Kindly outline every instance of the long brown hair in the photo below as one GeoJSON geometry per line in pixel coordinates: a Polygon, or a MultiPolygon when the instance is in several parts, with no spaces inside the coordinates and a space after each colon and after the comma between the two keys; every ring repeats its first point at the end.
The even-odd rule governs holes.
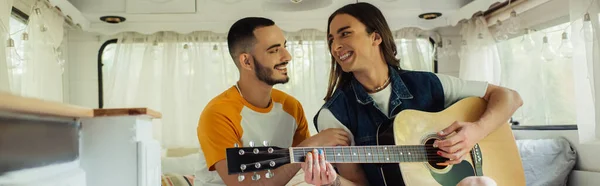
{"type": "MultiPolygon", "coordinates": [[[[347,14],[359,20],[366,27],[366,31],[369,35],[376,31],[381,36],[382,42],[379,46],[383,54],[384,60],[390,65],[396,68],[400,69],[399,64],[400,60],[395,57],[397,53],[396,47],[392,33],[383,15],[379,9],[368,3],[361,2],[357,3],[349,4],[337,10],[332,14],[330,16],[328,20],[327,33],[331,33],[329,27],[334,17],[340,14],[347,14]]],[[[342,69],[338,63],[337,64],[333,55],[332,56],[329,83],[327,93],[324,99],[326,102],[330,99],[336,89],[346,85],[353,76],[352,73],[342,71],[342,69]]],[[[331,42],[327,44],[331,53],[331,42]]]]}

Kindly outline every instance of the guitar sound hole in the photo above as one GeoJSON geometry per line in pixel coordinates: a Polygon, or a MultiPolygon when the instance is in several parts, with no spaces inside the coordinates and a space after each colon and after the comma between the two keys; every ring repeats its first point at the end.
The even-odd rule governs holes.
{"type": "Polygon", "coordinates": [[[437,150],[438,152],[439,148],[433,148],[433,144],[436,139],[437,141],[437,138],[428,138],[425,143],[427,147],[427,152],[429,160],[428,162],[433,168],[438,169],[443,169],[447,167],[448,166],[442,165],[437,165],[437,163],[442,163],[448,160],[448,159],[441,156],[437,155],[437,150]]]}

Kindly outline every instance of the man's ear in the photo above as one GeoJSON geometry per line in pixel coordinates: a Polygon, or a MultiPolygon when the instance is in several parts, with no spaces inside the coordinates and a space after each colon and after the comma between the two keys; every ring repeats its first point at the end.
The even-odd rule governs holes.
{"type": "Polygon", "coordinates": [[[373,39],[373,46],[377,46],[382,43],[382,38],[379,32],[375,31],[372,33],[373,39]]]}
{"type": "Polygon", "coordinates": [[[252,60],[252,59],[250,55],[251,54],[244,53],[240,54],[238,59],[239,61],[240,67],[244,69],[252,70],[252,64],[250,60],[252,60]]]}

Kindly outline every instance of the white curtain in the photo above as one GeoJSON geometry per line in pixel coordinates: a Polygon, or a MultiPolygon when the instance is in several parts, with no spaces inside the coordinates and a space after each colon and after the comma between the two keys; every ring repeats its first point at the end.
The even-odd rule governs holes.
{"type": "Polygon", "coordinates": [[[64,33],[63,27],[64,19],[54,8],[49,6],[41,1],[37,1],[33,7],[26,28],[17,31],[11,36],[15,42],[15,46],[11,51],[8,64],[10,65],[8,76],[11,92],[15,94],[27,97],[33,97],[50,101],[63,102],[63,81],[62,77],[64,61],[60,47],[62,44],[64,33]],[[27,38],[22,36],[23,31],[27,33],[27,38]]]}
{"type": "Polygon", "coordinates": [[[6,51],[8,36],[10,33],[9,20],[11,13],[12,8],[13,0],[0,0],[0,91],[5,92],[9,92],[10,88],[8,70],[9,65],[7,60],[6,51]]]}
{"type": "Polygon", "coordinates": [[[58,14],[54,8],[45,4],[37,3],[34,8],[34,13],[30,14],[27,30],[29,35],[29,39],[25,44],[23,64],[24,66],[23,73],[21,76],[21,95],[59,102],[63,102],[63,91],[62,76],[64,61],[60,52],[60,47],[62,43],[64,35],[63,25],[65,18],[58,14]]]}
{"type": "Polygon", "coordinates": [[[134,33],[123,33],[119,35],[118,42],[113,54],[104,54],[105,58],[112,56],[112,60],[104,60],[108,76],[104,84],[105,108],[126,107],[148,107],[163,113],[163,118],[159,120],[154,120],[155,137],[162,141],[162,145],[166,147],[198,147],[196,132],[196,126],[203,107],[214,97],[235,83],[239,76],[236,68],[227,51],[224,36],[205,32],[197,32],[185,35],[168,32],[161,32],[151,35],[142,35],[134,33]]]}
{"type": "Polygon", "coordinates": [[[486,81],[490,83],[498,85],[500,82],[501,73],[500,64],[497,47],[496,47],[494,39],[488,28],[485,18],[481,17],[477,17],[467,21],[462,26],[460,33],[464,42],[459,53],[460,63],[459,78],[464,79],[471,80],[486,81]]]}
{"type": "Polygon", "coordinates": [[[398,53],[396,57],[400,59],[400,66],[404,69],[409,70],[434,72],[433,64],[433,60],[434,52],[433,48],[430,43],[426,31],[422,30],[418,28],[408,27],[410,28],[404,28],[395,32],[395,41],[397,48],[398,53]]]}
{"type": "MultiPolygon", "coordinates": [[[[196,32],[184,35],[170,32],[162,32],[150,35],[143,35],[132,33],[123,33],[119,35],[116,47],[107,50],[103,55],[103,61],[107,80],[104,85],[105,108],[124,107],[147,107],[158,110],[164,117],[160,120],[155,120],[155,137],[161,141],[163,148],[191,148],[198,147],[196,129],[199,116],[206,104],[214,97],[233,85],[239,78],[239,73],[228,52],[225,35],[208,32],[196,32]]],[[[311,134],[317,134],[312,119],[323,104],[329,76],[330,58],[325,33],[314,30],[300,30],[302,31],[285,33],[288,43],[288,49],[292,56],[292,60],[288,66],[290,81],[286,84],[278,84],[273,87],[293,96],[302,103],[311,134]]],[[[421,64],[408,64],[414,67],[429,66],[430,54],[428,53],[411,60],[421,64]]],[[[423,52],[432,50],[427,43],[423,46],[423,41],[419,41],[420,45],[408,51],[413,52],[423,52]]],[[[421,67],[426,70],[431,67],[421,67]]]]}
{"type": "Polygon", "coordinates": [[[579,139],[580,143],[596,142],[600,141],[600,117],[600,105],[597,101],[599,96],[600,78],[600,42],[600,31],[598,15],[600,12],[600,3],[595,0],[586,1],[576,0],[570,0],[570,21],[573,22],[571,29],[573,35],[571,38],[574,48],[573,61],[573,70],[575,89],[575,93],[577,116],[577,122],[579,134],[579,139]],[[589,12],[591,21],[586,23],[583,19],[586,12],[589,12]],[[586,26],[591,29],[585,29],[586,26]]]}

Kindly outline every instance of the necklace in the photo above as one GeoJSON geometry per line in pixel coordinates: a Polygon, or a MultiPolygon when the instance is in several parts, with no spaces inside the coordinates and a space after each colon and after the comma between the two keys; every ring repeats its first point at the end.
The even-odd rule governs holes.
{"type": "Polygon", "coordinates": [[[390,78],[388,75],[388,77],[384,83],[383,84],[383,85],[377,87],[376,86],[372,92],[375,93],[373,92],[377,92],[385,88],[389,83],[390,78]]]}

